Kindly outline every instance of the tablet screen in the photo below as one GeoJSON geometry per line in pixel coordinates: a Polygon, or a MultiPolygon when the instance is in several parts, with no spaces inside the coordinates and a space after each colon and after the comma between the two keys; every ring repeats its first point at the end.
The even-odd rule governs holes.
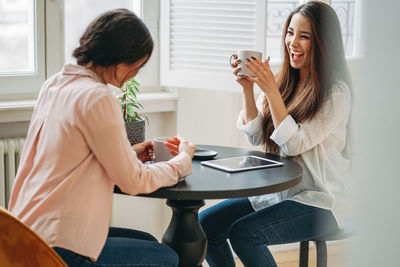
{"type": "Polygon", "coordinates": [[[264,168],[276,166],[282,166],[284,163],[255,156],[241,156],[243,157],[238,157],[222,159],[206,161],[201,162],[201,164],[212,167],[224,170],[230,172],[264,168]]]}

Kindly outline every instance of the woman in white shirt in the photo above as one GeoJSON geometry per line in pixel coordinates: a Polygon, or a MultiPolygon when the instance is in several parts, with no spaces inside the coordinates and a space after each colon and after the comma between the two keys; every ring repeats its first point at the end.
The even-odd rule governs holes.
{"type": "Polygon", "coordinates": [[[239,60],[233,64],[236,80],[243,88],[243,109],[239,115],[237,125],[245,134],[249,142],[254,145],[264,145],[265,151],[290,157],[299,163],[303,168],[303,178],[300,184],[282,193],[237,199],[227,200],[206,210],[200,214],[200,220],[208,239],[207,261],[212,266],[235,266],[227,238],[233,249],[245,266],[277,266],[267,246],[301,241],[325,235],[335,231],[342,225],[349,172],[350,164],[349,160],[348,127],[351,108],[351,83],[345,59],[340,25],[336,13],[329,5],[315,1],[300,6],[290,14],[285,24],[283,33],[284,59],[281,71],[275,77],[269,66],[269,59],[264,62],[254,58],[247,58],[246,65],[256,77],[237,77],[239,60]],[[260,87],[262,91],[256,102],[253,90],[254,82],[260,87]]]}

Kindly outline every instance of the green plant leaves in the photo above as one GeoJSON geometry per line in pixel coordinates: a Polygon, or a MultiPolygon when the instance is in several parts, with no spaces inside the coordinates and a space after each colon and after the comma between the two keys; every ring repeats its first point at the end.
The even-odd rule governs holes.
{"type": "Polygon", "coordinates": [[[148,124],[148,117],[139,113],[143,108],[142,104],[137,101],[137,96],[140,92],[139,85],[140,87],[140,83],[133,78],[131,78],[123,85],[121,89],[123,92],[118,98],[121,104],[121,108],[123,113],[124,119],[127,122],[142,120],[144,116],[148,124]]]}

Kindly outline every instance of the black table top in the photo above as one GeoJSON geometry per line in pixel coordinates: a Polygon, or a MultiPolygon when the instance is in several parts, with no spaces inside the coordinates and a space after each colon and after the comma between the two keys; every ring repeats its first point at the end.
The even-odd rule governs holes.
{"type": "MultiPolygon", "coordinates": [[[[253,151],[245,149],[219,146],[199,145],[202,148],[217,151],[218,155],[214,158],[217,159],[248,155],[253,155],[283,162],[284,166],[231,173],[201,165],[199,160],[193,160],[192,165],[192,174],[187,176],[185,180],[180,182],[174,186],[162,188],[152,193],[138,196],[160,198],[188,200],[216,199],[246,197],[282,191],[294,186],[300,182],[302,177],[302,170],[301,166],[292,160],[258,151],[253,151]]],[[[118,193],[118,189],[114,192],[118,193]]]]}

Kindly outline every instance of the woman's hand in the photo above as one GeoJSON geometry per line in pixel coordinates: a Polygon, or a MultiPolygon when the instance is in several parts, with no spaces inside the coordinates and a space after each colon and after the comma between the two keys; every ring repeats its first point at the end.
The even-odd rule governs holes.
{"type": "Polygon", "coordinates": [[[167,139],[167,142],[164,144],[171,149],[169,151],[172,155],[176,156],[180,153],[184,152],[188,153],[191,158],[193,158],[194,153],[196,149],[196,146],[187,139],[182,137],[178,135],[179,136],[174,137],[171,139],[167,139]]]}
{"type": "Polygon", "coordinates": [[[150,161],[154,159],[154,146],[153,141],[149,140],[150,141],[147,141],[133,145],[132,147],[136,153],[139,160],[140,160],[143,162],[150,161]]]}
{"type": "Polygon", "coordinates": [[[247,68],[253,73],[255,77],[248,76],[247,79],[252,82],[256,83],[260,88],[266,95],[268,97],[269,93],[279,91],[278,88],[277,84],[275,80],[275,77],[269,66],[269,57],[263,62],[258,59],[254,57],[250,58],[248,58],[246,64],[247,68]]]}
{"type": "Polygon", "coordinates": [[[248,79],[256,83],[262,90],[265,94],[267,98],[270,111],[273,122],[275,128],[278,128],[280,124],[289,114],[286,107],[282,97],[279,91],[274,75],[271,70],[269,64],[269,58],[263,62],[253,57],[251,59],[247,59],[246,65],[250,71],[254,74],[255,78],[249,76],[248,79]]]}
{"type": "Polygon", "coordinates": [[[234,69],[233,73],[236,77],[236,81],[242,86],[244,90],[253,90],[254,86],[254,82],[247,79],[247,76],[238,76],[237,74],[241,69],[241,68],[237,66],[240,64],[241,60],[237,60],[237,54],[233,55],[233,56],[236,61],[234,61],[231,65],[234,69]]]}

